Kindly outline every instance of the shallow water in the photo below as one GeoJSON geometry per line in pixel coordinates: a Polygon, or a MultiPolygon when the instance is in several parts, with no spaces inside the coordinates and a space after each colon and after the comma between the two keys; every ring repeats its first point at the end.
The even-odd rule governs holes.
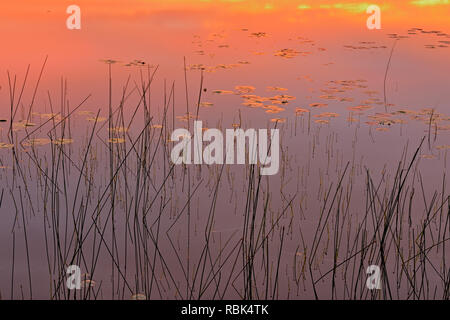
{"type": "Polygon", "coordinates": [[[338,4],[331,1],[316,1],[308,8],[287,0],[270,3],[249,0],[237,2],[170,1],[163,4],[153,1],[101,2],[79,1],[82,14],[82,30],[67,30],[65,7],[58,0],[39,3],[24,1],[0,7],[1,33],[5,50],[0,51],[0,120],[0,152],[1,206],[0,291],[3,298],[73,298],[74,292],[65,289],[65,267],[74,263],[95,282],[91,290],[76,291],[77,297],[127,299],[140,292],[150,299],[211,298],[252,298],[427,299],[448,297],[448,169],[450,118],[448,4],[429,5],[425,2],[389,2],[381,9],[382,30],[369,30],[366,26],[365,4],[338,4]],[[278,128],[280,132],[280,171],[274,176],[260,176],[258,167],[248,165],[172,165],[170,134],[176,128],[192,129],[197,116],[207,128],[278,128]],[[384,267],[382,290],[369,291],[366,287],[366,268],[372,264],[384,267]],[[11,94],[14,116],[11,124],[11,94]]]}

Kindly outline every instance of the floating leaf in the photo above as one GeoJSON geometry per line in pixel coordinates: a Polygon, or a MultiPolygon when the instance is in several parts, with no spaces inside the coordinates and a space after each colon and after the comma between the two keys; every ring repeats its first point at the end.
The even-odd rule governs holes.
{"type": "Polygon", "coordinates": [[[0,143],[0,149],[9,148],[7,149],[12,148],[15,146],[13,144],[9,144],[1,142],[0,143]]]}
{"type": "Polygon", "coordinates": [[[277,87],[268,86],[267,89],[269,91],[285,91],[289,90],[287,88],[277,87]]]}
{"type": "Polygon", "coordinates": [[[248,107],[255,108],[263,107],[264,105],[263,103],[259,102],[248,101],[248,102],[241,103],[243,104],[243,105],[248,107]]]}
{"type": "Polygon", "coordinates": [[[314,117],[321,118],[332,118],[339,117],[339,114],[335,113],[327,112],[322,113],[317,115],[314,115],[314,117]]]}
{"type": "Polygon", "coordinates": [[[346,108],[349,110],[354,111],[362,111],[367,110],[372,108],[371,106],[365,105],[362,105],[358,106],[346,108]]]}
{"type": "Polygon", "coordinates": [[[251,33],[250,36],[251,37],[258,38],[267,37],[267,33],[265,32],[253,32],[255,33],[251,33]]]}
{"type": "Polygon", "coordinates": [[[200,105],[200,107],[203,107],[208,108],[213,106],[213,103],[209,102],[201,102],[200,105]]]}
{"type": "Polygon", "coordinates": [[[87,279],[81,281],[81,287],[84,288],[94,287],[96,284],[97,283],[93,280],[87,279]]]}
{"type": "Polygon", "coordinates": [[[297,56],[302,52],[296,51],[297,50],[286,48],[288,49],[283,49],[278,51],[274,53],[274,56],[280,57],[288,59],[289,59],[293,58],[297,56]]]}
{"type": "Polygon", "coordinates": [[[116,144],[120,143],[124,143],[126,140],[122,138],[112,138],[108,140],[109,143],[113,143],[116,144]]]}
{"type": "Polygon", "coordinates": [[[93,122],[97,121],[98,122],[103,122],[107,120],[107,118],[101,117],[96,118],[90,117],[92,118],[86,118],[87,121],[93,122]]]}
{"type": "Polygon", "coordinates": [[[322,103],[312,103],[309,105],[310,107],[319,108],[328,107],[328,104],[322,103]]]}
{"type": "Polygon", "coordinates": [[[22,144],[25,146],[41,146],[49,144],[51,142],[50,139],[44,138],[37,138],[33,139],[29,139],[27,140],[22,144]]]}
{"type": "Polygon", "coordinates": [[[114,64],[119,62],[118,60],[106,59],[101,59],[100,61],[107,64],[114,64]]]}
{"type": "Polygon", "coordinates": [[[76,113],[81,116],[92,116],[96,114],[92,111],[84,110],[82,110],[76,113]]]}
{"type": "Polygon", "coordinates": [[[191,119],[196,119],[196,116],[190,113],[187,114],[182,116],[177,116],[176,118],[180,120],[180,121],[184,121],[185,122],[191,119]]]}
{"type": "Polygon", "coordinates": [[[51,142],[56,145],[61,145],[70,144],[74,142],[74,140],[72,139],[67,139],[63,138],[65,139],[56,139],[51,142]]]}
{"type": "Polygon", "coordinates": [[[303,113],[307,113],[311,111],[307,110],[309,109],[297,108],[295,110],[296,115],[302,115],[303,113]]]}
{"type": "Polygon", "coordinates": [[[286,109],[277,106],[271,105],[267,106],[264,106],[265,109],[269,109],[265,111],[266,113],[275,114],[283,111],[286,109]]]}
{"type": "Polygon", "coordinates": [[[213,90],[212,93],[217,94],[225,95],[226,94],[234,94],[234,92],[233,91],[225,90],[213,90]]]}
{"type": "Polygon", "coordinates": [[[23,120],[18,122],[13,123],[13,128],[17,129],[29,127],[35,126],[37,124],[34,124],[34,123],[23,120]]]}
{"type": "Polygon", "coordinates": [[[237,94],[247,94],[251,93],[255,91],[255,87],[251,86],[236,86],[235,89],[237,90],[237,94]]]}
{"type": "Polygon", "coordinates": [[[113,133],[123,133],[128,131],[128,128],[122,127],[111,127],[113,128],[109,128],[109,131],[113,133]]]}

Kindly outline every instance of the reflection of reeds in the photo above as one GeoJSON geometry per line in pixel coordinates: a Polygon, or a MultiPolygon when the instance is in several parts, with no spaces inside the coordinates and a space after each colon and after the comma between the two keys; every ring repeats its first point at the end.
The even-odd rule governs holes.
{"type": "MultiPolygon", "coordinates": [[[[450,279],[448,269],[447,241],[450,237],[450,206],[445,173],[435,190],[429,190],[417,164],[423,141],[408,159],[407,148],[394,171],[385,166],[381,174],[366,166],[356,150],[360,122],[355,129],[351,154],[347,156],[339,148],[337,134],[311,121],[311,113],[283,123],[279,121],[267,123],[282,131],[280,174],[271,178],[259,175],[259,164],[232,167],[225,165],[174,166],[170,161],[170,132],[176,127],[175,112],[185,114],[189,130],[191,121],[198,118],[204,79],[201,73],[195,117],[190,117],[188,82],[185,65],[185,88],[186,107],[181,113],[175,103],[175,83],[164,89],[162,106],[157,109],[151,102],[150,91],[158,68],[139,67],[139,80],[133,84],[128,77],[117,105],[113,98],[112,64],[108,64],[108,121],[100,121],[101,109],[89,115],[85,135],[80,139],[81,130],[72,132],[77,112],[91,96],[88,96],[73,108],[69,107],[66,82],[61,80],[60,111],[56,113],[51,94],[47,95],[51,114],[36,125],[13,130],[17,111],[22,102],[28,71],[20,90],[16,86],[16,78],[8,74],[10,92],[9,148],[2,151],[1,165],[12,169],[3,169],[0,208],[12,208],[10,298],[31,298],[43,290],[35,284],[43,274],[36,271],[36,237],[42,236],[44,251],[39,253],[47,263],[50,299],[175,299],[269,299],[305,297],[341,299],[415,299],[450,298],[450,279]],[[65,288],[66,267],[73,264],[79,265],[85,274],[82,291],[70,291],[65,288]],[[369,291],[366,287],[366,267],[370,264],[380,265],[382,272],[382,291],[369,291]],[[297,142],[305,138],[303,154],[292,154],[287,138],[297,142]],[[230,219],[235,225],[222,227],[230,219]]],[[[245,128],[250,120],[239,110],[234,127],[245,128]]],[[[26,122],[32,122],[32,107],[39,81],[34,90],[26,122]]],[[[217,117],[217,128],[224,129],[226,119],[217,117]]],[[[431,134],[432,112],[427,126],[431,134]]]]}

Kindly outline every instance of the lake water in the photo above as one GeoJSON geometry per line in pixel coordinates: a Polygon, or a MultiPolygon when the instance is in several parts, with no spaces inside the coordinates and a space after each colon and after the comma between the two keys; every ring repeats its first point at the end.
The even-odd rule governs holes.
{"type": "Polygon", "coordinates": [[[23,0],[0,5],[2,49],[0,53],[0,288],[1,298],[176,299],[315,299],[448,299],[450,215],[447,157],[450,149],[450,31],[448,17],[450,5],[443,1],[387,1],[381,7],[381,30],[367,28],[367,3],[326,1],[176,1],[77,1],[81,11],[81,30],[69,30],[66,25],[68,3],[52,0],[36,2],[23,0]],[[205,129],[278,129],[280,133],[280,167],[277,175],[260,175],[260,164],[198,164],[174,165],[170,156],[175,143],[169,137],[179,127],[193,132],[194,120],[201,120],[205,129]],[[82,275],[82,290],[67,290],[67,266],[79,265],[82,275]],[[369,290],[366,285],[368,265],[380,266],[381,289],[369,290]]]}

